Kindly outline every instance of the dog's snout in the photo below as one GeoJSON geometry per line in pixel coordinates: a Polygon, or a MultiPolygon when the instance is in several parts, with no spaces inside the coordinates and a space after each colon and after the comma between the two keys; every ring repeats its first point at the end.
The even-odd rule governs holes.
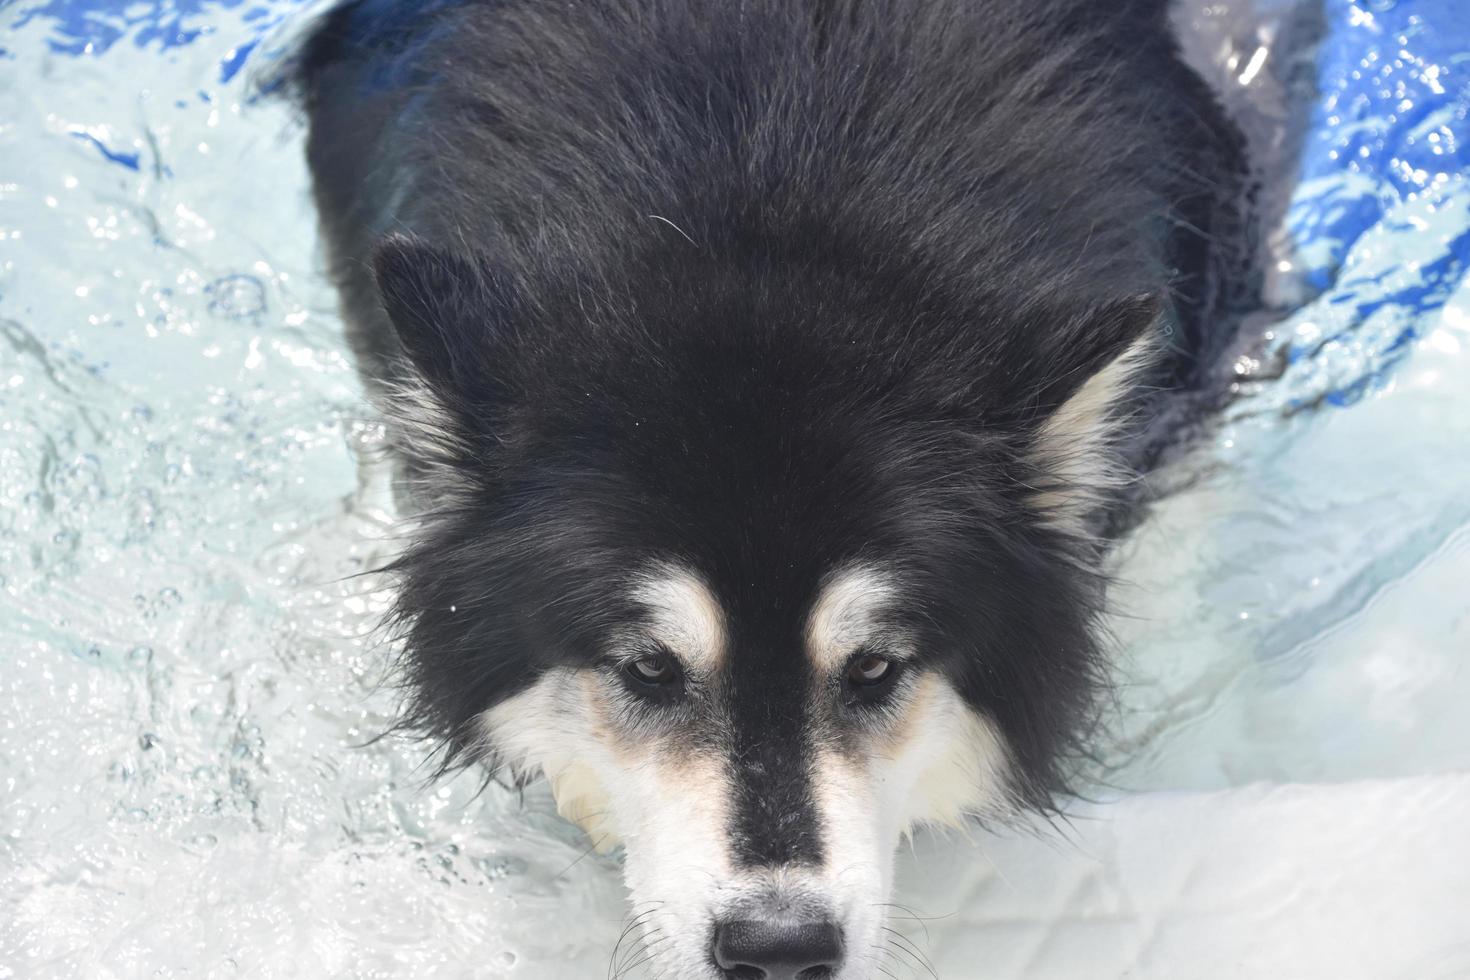
{"type": "Polygon", "coordinates": [[[714,956],[717,965],[730,980],[829,980],[841,965],[844,951],[842,929],[835,923],[827,920],[783,921],[744,919],[720,923],[715,931],[714,956]]]}

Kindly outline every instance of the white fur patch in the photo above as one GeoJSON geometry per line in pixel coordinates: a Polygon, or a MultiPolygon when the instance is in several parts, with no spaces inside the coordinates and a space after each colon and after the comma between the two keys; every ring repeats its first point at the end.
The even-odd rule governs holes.
{"type": "Polygon", "coordinates": [[[872,736],[865,750],[855,755],[832,748],[819,749],[813,767],[813,794],[821,814],[827,862],[820,875],[819,889],[831,899],[846,928],[849,960],[841,976],[862,979],[880,974],[887,940],[883,928],[892,887],[896,844],[920,822],[962,827],[967,817],[1000,813],[1006,806],[1009,763],[1002,739],[992,724],[971,710],[943,677],[928,673],[920,679],[898,721],[889,732],[872,736]]]}
{"type": "Polygon", "coordinates": [[[588,700],[597,697],[598,681],[591,671],[564,669],[548,670],[533,686],[483,713],[481,723],[488,743],[518,777],[546,776],[561,816],[585,830],[599,850],[608,850],[622,842],[611,812],[607,779],[613,768],[605,759],[613,747],[590,715],[588,700]]]}
{"type": "Polygon", "coordinates": [[[406,487],[410,495],[410,510],[425,507],[433,509],[447,498],[452,500],[469,492],[457,464],[473,456],[473,449],[462,439],[462,427],[453,419],[436,392],[416,375],[408,374],[406,380],[382,384],[374,399],[385,420],[389,441],[402,459],[409,460],[422,471],[417,474],[419,484],[406,487]]]}
{"type": "MultiPolygon", "coordinates": [[[[652,974],[694,980],[716,980],[708,958],[711,930],[718,917],[751,915],[751,909],[795,907],[810,903],[830,909],[844,929],[847,961],[835,980],[869,980],[886,969],[885,906],[892,887],[895,846],[914,825],[927,822],[961,825],[968,816],[999,813],[1006,806],[1010,765],[1000,733],[967,706],[944,677],[917,670],[892,713],[840,744],[815,734],[809,748],[812,799],[820,814],[825,862],[818,867],[745,868],[733,859],[730,830],[734,766],[727,747],[688,740],[678,729],[631,731],[622,726],[617,676],[597,667],[551,669],[528,689],[483,713],[485,738],[519,775],[545,773],[562,816],[584,828],[598,848],[626,845],[625,878],[641,944],[629,959],[651,954],[652,974]]],[[[870,567],[836,576],[824,591],[808,623],[813,655],[840,666],[855,647],[884,634],[883,612],[896,596],[892,580],[870,567]]],[[[639,587],[639,597],[652,609],[661,641],[708,665],[724,656],[725,630],[717,604],[696,578],[661,568],[639,587]]],[[[831,688],[817,683],[813,696],[827,698],[831,688]]]]}
{"type": "Polygon", "coordinates": [[[726,640],[723,611],[712,593],[699,576],[687,569],[672,565],[660,565],[646,574],[633,593],[634,598],[648,608],[650,615],[649,626],[654,639],[666,646],[689,667],[700,672],[711,672],[718,669],[724,660],[726,640]]]}
{"type": "MultiPolygon", "coordinates": [[[[896,640],[886,628],[881,615],[895,598],[897,591],[891,576],[875,568],[864,566],[841,571],[824,584],[808,620],[806,638],[808,653],[819,671],[834,672],[840,669],[851,655],[863,646],[880,640],[891,641],[896,640]]],[[[908,652],[902,643],[885,642],[883,653],[900,657],[908,652]]]]}
{"type": "Polygon", "coordinates": [[[944,679],[932,674],[921,680],[913,707],[907,712],[908,730],[894,742],[876,747],[884,753],[874,764],[883,783],[902,792],[891,792],[884,801],[901,833],[906,833],[919,824],[937,824],[959,828],[971,817],[993,817],[1003,814],[1009,807],[1011,763],[1003,736],[990,720],[976,713],[944,679]],[[897,774],[911,775],[908,783],[897,774]]]}
{"type": "Polygon", "coordinates": [[[1126,484],[1131,477],[1122,470],[1112,444],[1120,423],[1128,416],[1119,409],[1132,380],[1149,365],[1157,350],[1157,339],[1151,330],[1084,383],[1043,425],[1031,458],[1046,476],[1031,498],[1031,505],[1053,526],[1072,532],[1080,531],[1104,491],[1126,484]]]}
{"type": "Polygon", "coordinates": [[[726,756],[719,749],[691,746],[655,736],[630,737],[617,728],[611,681],[590,668],[549,670],[532,687],[484,713],[482,723],[487,738],[519,774],[545,773],[562,816],[584,828],[595,846],[604,851],[620,843],[626,846],[625,878],[642,943],[657,950],[656,968],[669,977],[710,978],[708,942],[713,914],[740,885],[741,877],[730,861],[729,823],[730,780],[726,756]]]}

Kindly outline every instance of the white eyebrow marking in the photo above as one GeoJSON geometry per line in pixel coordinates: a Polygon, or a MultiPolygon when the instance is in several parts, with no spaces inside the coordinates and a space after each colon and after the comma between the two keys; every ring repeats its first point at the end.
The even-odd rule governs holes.
{"type": "Polygon", "coordinates": [[[673,564],[659,564],[645,574],[634,589],[632,597],[649,610],[649,627],[653,638],[664,644],[688,666],[701,671],[717,670],[725,657],[726,637],[723,611],[713,594],[701,578],[691,570],[673,564]]]}
{"type": "MultiPolygon", "coordinates": [[[[859,566],[837,573],[824,584],[808,620],[806,635],[808,653],[818,668],[829,671],[838,669],[856,649],[890,632],[879,618],[898,593],[891,575],[869,566],[859,566]]],[[[901,655],[908,652],[901,647],[884,652],[901,655]]]]}

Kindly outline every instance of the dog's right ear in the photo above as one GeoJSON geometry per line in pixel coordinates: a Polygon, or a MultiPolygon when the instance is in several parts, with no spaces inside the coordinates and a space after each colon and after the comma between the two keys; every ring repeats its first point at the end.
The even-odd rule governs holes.
{"type": "Polygon", "coordinates": [[[403,350],[423,381],[434,387],[453,390],[477,402],[490,398],[490,369],[495,359],[492,352],[513,314],[507,283],[497,280],[484,264],[443,250],[408,235],[394,234],[384,240],[374,256],[374,271],[383,306],[391,320],[403,350]]]}

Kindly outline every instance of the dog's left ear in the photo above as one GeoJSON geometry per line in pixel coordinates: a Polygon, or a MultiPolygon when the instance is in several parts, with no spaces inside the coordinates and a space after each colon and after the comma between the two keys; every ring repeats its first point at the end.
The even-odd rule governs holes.
{"type": "Polygon", "coordinates": [[[1113,446],[1121,421],[1127,417],[1133,382],[1151,363],[1158,346],[1157,324],[1164,304],[1158,294],[1143,294],[1105,303],[1070,323],[1070,328],[1060,333],[1063,342],[1052,353],[1054,382],[1039,393],[1039,409],[1027,456],[1038,478],[1031,503],[1048,524],[1073,530],[1088,519],[1102,492],[1126,479],[1115,461],[1113,446]]]}
{"type": "Polygon", "coordinates": [[[1061,329],[1056,329],[1056,321],[1048,335],[1049,349],[1042,355],[1051,362],[1039,366],[1039,372],[1051,380],[1033,395],[1035,408],[1042,416],[1063,413],[1070,404],[1074,414],[1079,406],[1092,403],[1130,378],[1129,366],[1137,367],[1138,355],[1147,353],[1164,303],[1156,293],[1144,293],[1102,302],[1084,313],[1067,318],[1061,329]]]}
{"type": "Polygon", "coordinates": [[[374,256],[374,270],[381,298],[404,353],[421,380],[437,391],[450,391],[475,403],[493,399],[496,352],[515,315],[511,288],[491,271],[485,262],[437,248],[407,235],[395,234],[385,239],[374,256]]]}

